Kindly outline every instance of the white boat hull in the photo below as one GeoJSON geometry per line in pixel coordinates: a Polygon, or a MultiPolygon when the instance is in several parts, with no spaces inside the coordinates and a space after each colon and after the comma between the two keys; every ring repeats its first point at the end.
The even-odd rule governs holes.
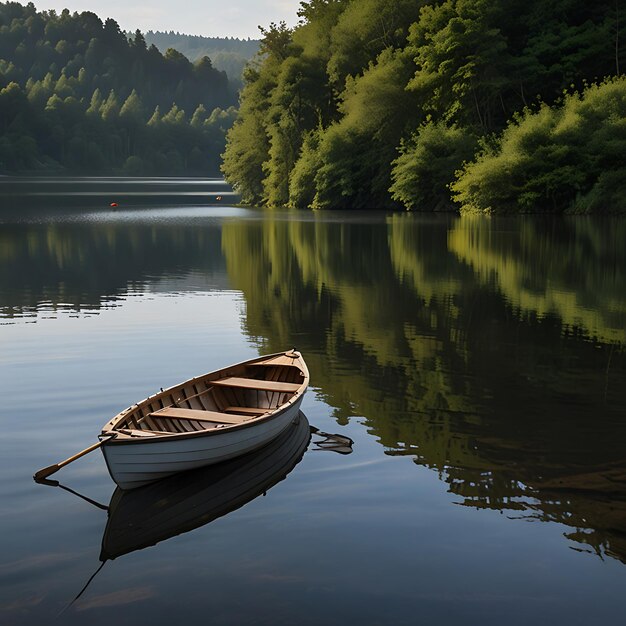
{"type": "Polygon", "coordinates": [[[101,448],[111,476],[121,489],[133,489],[176,473],[210,465],[233,458],[257,449],[265,445],[281,434],[298,416],[302,399],[301,394],[295,402],[286,405],[284,409],[250,428],[234,429],[226,429],[222,432],[208,435],[170,440],[156,439],[152,441],[121,442],[112,441],[104,444],[101,448]]]}
{"type": "Polygon", "coordinates": [[[289,426],[277,437],[258,450],[242,457],[197,470],[176,475],[132,491],[116,489],[109,504],[108,520],[102,543],[101,561],[112,559],[136,550],[142,549],[204,525],[239,508],[267,491],[287,476],[301,459],[308,446],[311,436],[309,423],[303,413],[299,413],[295,423],[289,426]]]}

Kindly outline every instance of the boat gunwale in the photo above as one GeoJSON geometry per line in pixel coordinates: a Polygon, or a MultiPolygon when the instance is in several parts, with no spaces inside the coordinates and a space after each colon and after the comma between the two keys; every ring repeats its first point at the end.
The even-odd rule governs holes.
{"type": "MultiPolygon", "coordinates": [[[[237,424],[229,424],[222,427],[183,433],[175,433],[150,436],[134,437],[122,433],[122,437],[117,436],[105,442],[102,447],[125,445],[152,444],[180,440],[224,435],[263,424],[271,422],[278,418],[303,396],[308,386],[310,379],[309,372],[301,353],[294,350],[299,356],[293,360],[299,362],[298,368],[302,371],[304,378],[298,390],[295,391],[290,399],[276,408],[237,424]]],[[[123,410],[106,423],[99,437],[106,437],[119,432],[117,428],[120,422],[130,412],[139,406],[161,396],[196,381],[206,381],[207,376],[216,376],[219,380],[219,375],[236,368],[252,365],[281,356],[285,356],[289,353],[284,351],[262,356],[238,363],[233,364],[219,370],[209,372],[189,379],[158,392],[123,410]]],[[[146,434],[151,433],[147,429],[146,434]]]]}

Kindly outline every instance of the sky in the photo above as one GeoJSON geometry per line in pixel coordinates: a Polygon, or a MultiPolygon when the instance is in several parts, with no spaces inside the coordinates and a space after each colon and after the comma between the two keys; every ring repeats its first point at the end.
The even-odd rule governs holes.
{"type": "MultiPolygon", "coordinates": [[[[210,36],[248,38],[259,38],[258,26],[267,26],[272,22],[286,21],[290,27],[297,23],[297,11],[301,0],[108,0],[33,0],[38,10],[46,10],[53,9],[59,12],[67,7],[71,12],[93,11],[103,20],[110,17],[116,20],[122,29],[132,31],[139,29],[144,32],[149,30],[176,31],[187,34],[210,36]]],[[[20,0],[25,4],[29,0],[20,0]]]]}

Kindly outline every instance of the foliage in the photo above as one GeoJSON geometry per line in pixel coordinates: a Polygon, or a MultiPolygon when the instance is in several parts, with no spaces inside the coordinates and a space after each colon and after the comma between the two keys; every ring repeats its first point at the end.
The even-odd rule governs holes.
{"type": "Polygon", "coordinates": [[[443,123],[435,123],[431,121],[423,125],[408,142],[402,144],[400,150],[401,154],[393,163],[392,177],[393,183],[390,188],[393,199],[399,201],[409,210],[417,209],[423,211],[451,210],[449,186],[453,181],[458,164],[472,157],[476,146],[476,138],[466,130],[455,126],[448,127],[443,123]]]}
{"type": "Polygon", "coordinates": [[[473,162],[466,164],[452,188],[463,211],[508,212],[610,212],[626,206],[626,168],[622,159],[626,151],[626,77],[591,86],[583,92],[567,95],[561,107],[542,106],[538,112],[527,111],[508,126],[493,147],[484,150],[473,162]]]}
{"type": "MultiPolygon", "coordinates": [[[[529,106],[558,106],[563,94],[618,74],[625,65],[626,20],[620,18],[615,0],[588,3],[583,0],[557,0],[551,3],[534,0],[312,0],[301,3],[299,24],[292,30],[277,24],[262,32],[261,54],[245,74],[238,122],[228,136],[223,173],[252,203],[318,208],[396,208],[399,202],[408,209],[439,209],[453,206],[449,185],[465,160],[470,159],[477,139],[486,144],[529,106]]],[[[621,174],[609,167],[594,195],[614,189],[621,174]]],[[[591,211],[601,207],[591,196],[578,206],[591,211]]]]}
{"type": "Polygon", "coordinates": [[[153,46],[148,47],[139,30],[129,39],[111,18],[103,22],[93,13],[37,12],[32,3],[24,6],[15,2],[0,3],[0,171],[13,172],[53,168],[85,173],[116,172],[215,174],[219,171],[220,155],[224,148],[224,134],[234,117],[235,94],[225,74],[215,69],[206,56],[193,63],[174,49],[162,54],[153,46]]]}

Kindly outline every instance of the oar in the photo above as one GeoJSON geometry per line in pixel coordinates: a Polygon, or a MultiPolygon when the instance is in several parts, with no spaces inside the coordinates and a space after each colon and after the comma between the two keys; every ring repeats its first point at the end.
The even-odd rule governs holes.
{"type": "Polygon", "coordinates": [[[56,472],[63,467],[82,457],[100,447],[105,443],[116,437],[118,433],[115,433],[110,436],[102,439],[91,446],[72,456],[65,460],[37,471],[34,475],[34,481],[40,481],[46,478],[56,472]]]}

